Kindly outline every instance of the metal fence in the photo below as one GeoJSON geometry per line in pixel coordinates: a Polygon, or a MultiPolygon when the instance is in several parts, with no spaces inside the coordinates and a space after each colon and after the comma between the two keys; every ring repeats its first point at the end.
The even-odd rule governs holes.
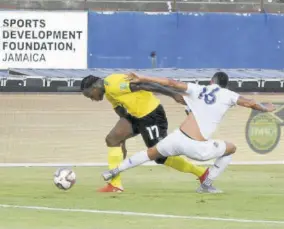
{"type": "Polygon", "coordinates": [[[170,1],[164,0],[0,0],[0,9],[19,9],[64,10],[83,10],[114,11],[166,11],[170,12],[179,11],[184,11],[225,12],[259,12],[280,13],[284,12],[284,0],[168,0],[170,1]]]}

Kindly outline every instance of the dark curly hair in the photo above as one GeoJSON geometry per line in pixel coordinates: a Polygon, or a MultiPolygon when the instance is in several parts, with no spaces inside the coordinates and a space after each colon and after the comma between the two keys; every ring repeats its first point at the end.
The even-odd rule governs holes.
{"type": "Polygon", "coordinates": [[[219,85],[220,87],[225,88],[227,87],[229,80],[229,79],[228,75],[224,72],[217,72],[213,75],[212,79],[215,83],[219,85]]]}
{"type": "Polygon", "coordinates": [[[97,82],[100,78],[101,77],[92,76],[94,75],[90,75],[84,78],[83,79],[81,82],[81,86],[80,88],[82,92],[84,89],[88,89],[88,88],[92,87],[93,84],[97,82]]]}

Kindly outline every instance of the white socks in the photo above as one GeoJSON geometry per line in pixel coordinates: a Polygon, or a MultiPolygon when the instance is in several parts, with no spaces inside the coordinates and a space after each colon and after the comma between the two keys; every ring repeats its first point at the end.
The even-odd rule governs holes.
{"type": "Polygon", "coordinates": [[[148,156],[147,151],[143,151],[136,153],[132,156],[129,158],[124,160],[118,167],[119,172],[121,172],[130,168],[132,168],[142,164],[150,160],[148,156]]]}
{"type": "Polygon", "coordinates": [[[224,156],[217,158],[214,164],[214,166],[209,169],[209,174],[205,181],[204,182],[205,185],[211,185],[214,180],[223,172],[230,163],[232,160],[232,155],[227,155],[229,156],[224,156]]]}

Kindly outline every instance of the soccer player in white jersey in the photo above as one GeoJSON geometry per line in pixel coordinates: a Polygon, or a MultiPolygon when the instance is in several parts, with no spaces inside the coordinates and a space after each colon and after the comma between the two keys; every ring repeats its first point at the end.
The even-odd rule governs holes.
{"type": "Polygon", "coordinates": [[[128,79],[135,83],[148,82],[156,83],[173,88],[180,91],[184,92],[184,101],[191,111],[179,128],[162,140],[155,146],[144,151],[139,152],[124,161],[115,169],[104,172],[102,175],[105,180],[108,180],[125,170],[139,165],[151,160],[154,160],[162,156],[166,157],[171,156],[184,155],[192,159],[199,161],[206,161],[216,158],[214,165],[209,170],[209,174],[197,190],[200,193],[206,192],[213,193],[220,193],[221,191],[216,189],[212,184],[215,179],[222,173],[232,160],[232,155],[236,150],[236,146],[232,143],[221,140],[216,140],[210,139],[228,109],[236,105],[257,110],[264,112],[271,112],[275,110],[274,104],[261,104],[252,99],[248,99],[232,91],[226,89],[229,80],[227,74],[223,72],[216,72],[212,78],[210,86],[202,86],[197,84],[180,82],[164,78],[158,78],[141,76],[139,77],[132,73],[129,75],[128,79]]]}

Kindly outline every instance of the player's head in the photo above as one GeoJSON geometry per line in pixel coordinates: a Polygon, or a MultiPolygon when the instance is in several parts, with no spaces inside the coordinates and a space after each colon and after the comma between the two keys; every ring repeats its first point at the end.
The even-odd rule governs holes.
{"type": "Polygon", "coordinates": [[[99,101],[103,99],[104,93],[104,88],[102,79],[98,77],[91,75],[89,75],[82,80],[81,85],[81,90],[84,95],[92,100],[99,101]]]}
{"type": "Polygon", "coordinates": [[[227,87],[229,80],[229,79],[228,75],[224,72],[216,72],[213,76],[211,80],[211,84],[218,84],[220,87],[225,88],[227,87]]]}

